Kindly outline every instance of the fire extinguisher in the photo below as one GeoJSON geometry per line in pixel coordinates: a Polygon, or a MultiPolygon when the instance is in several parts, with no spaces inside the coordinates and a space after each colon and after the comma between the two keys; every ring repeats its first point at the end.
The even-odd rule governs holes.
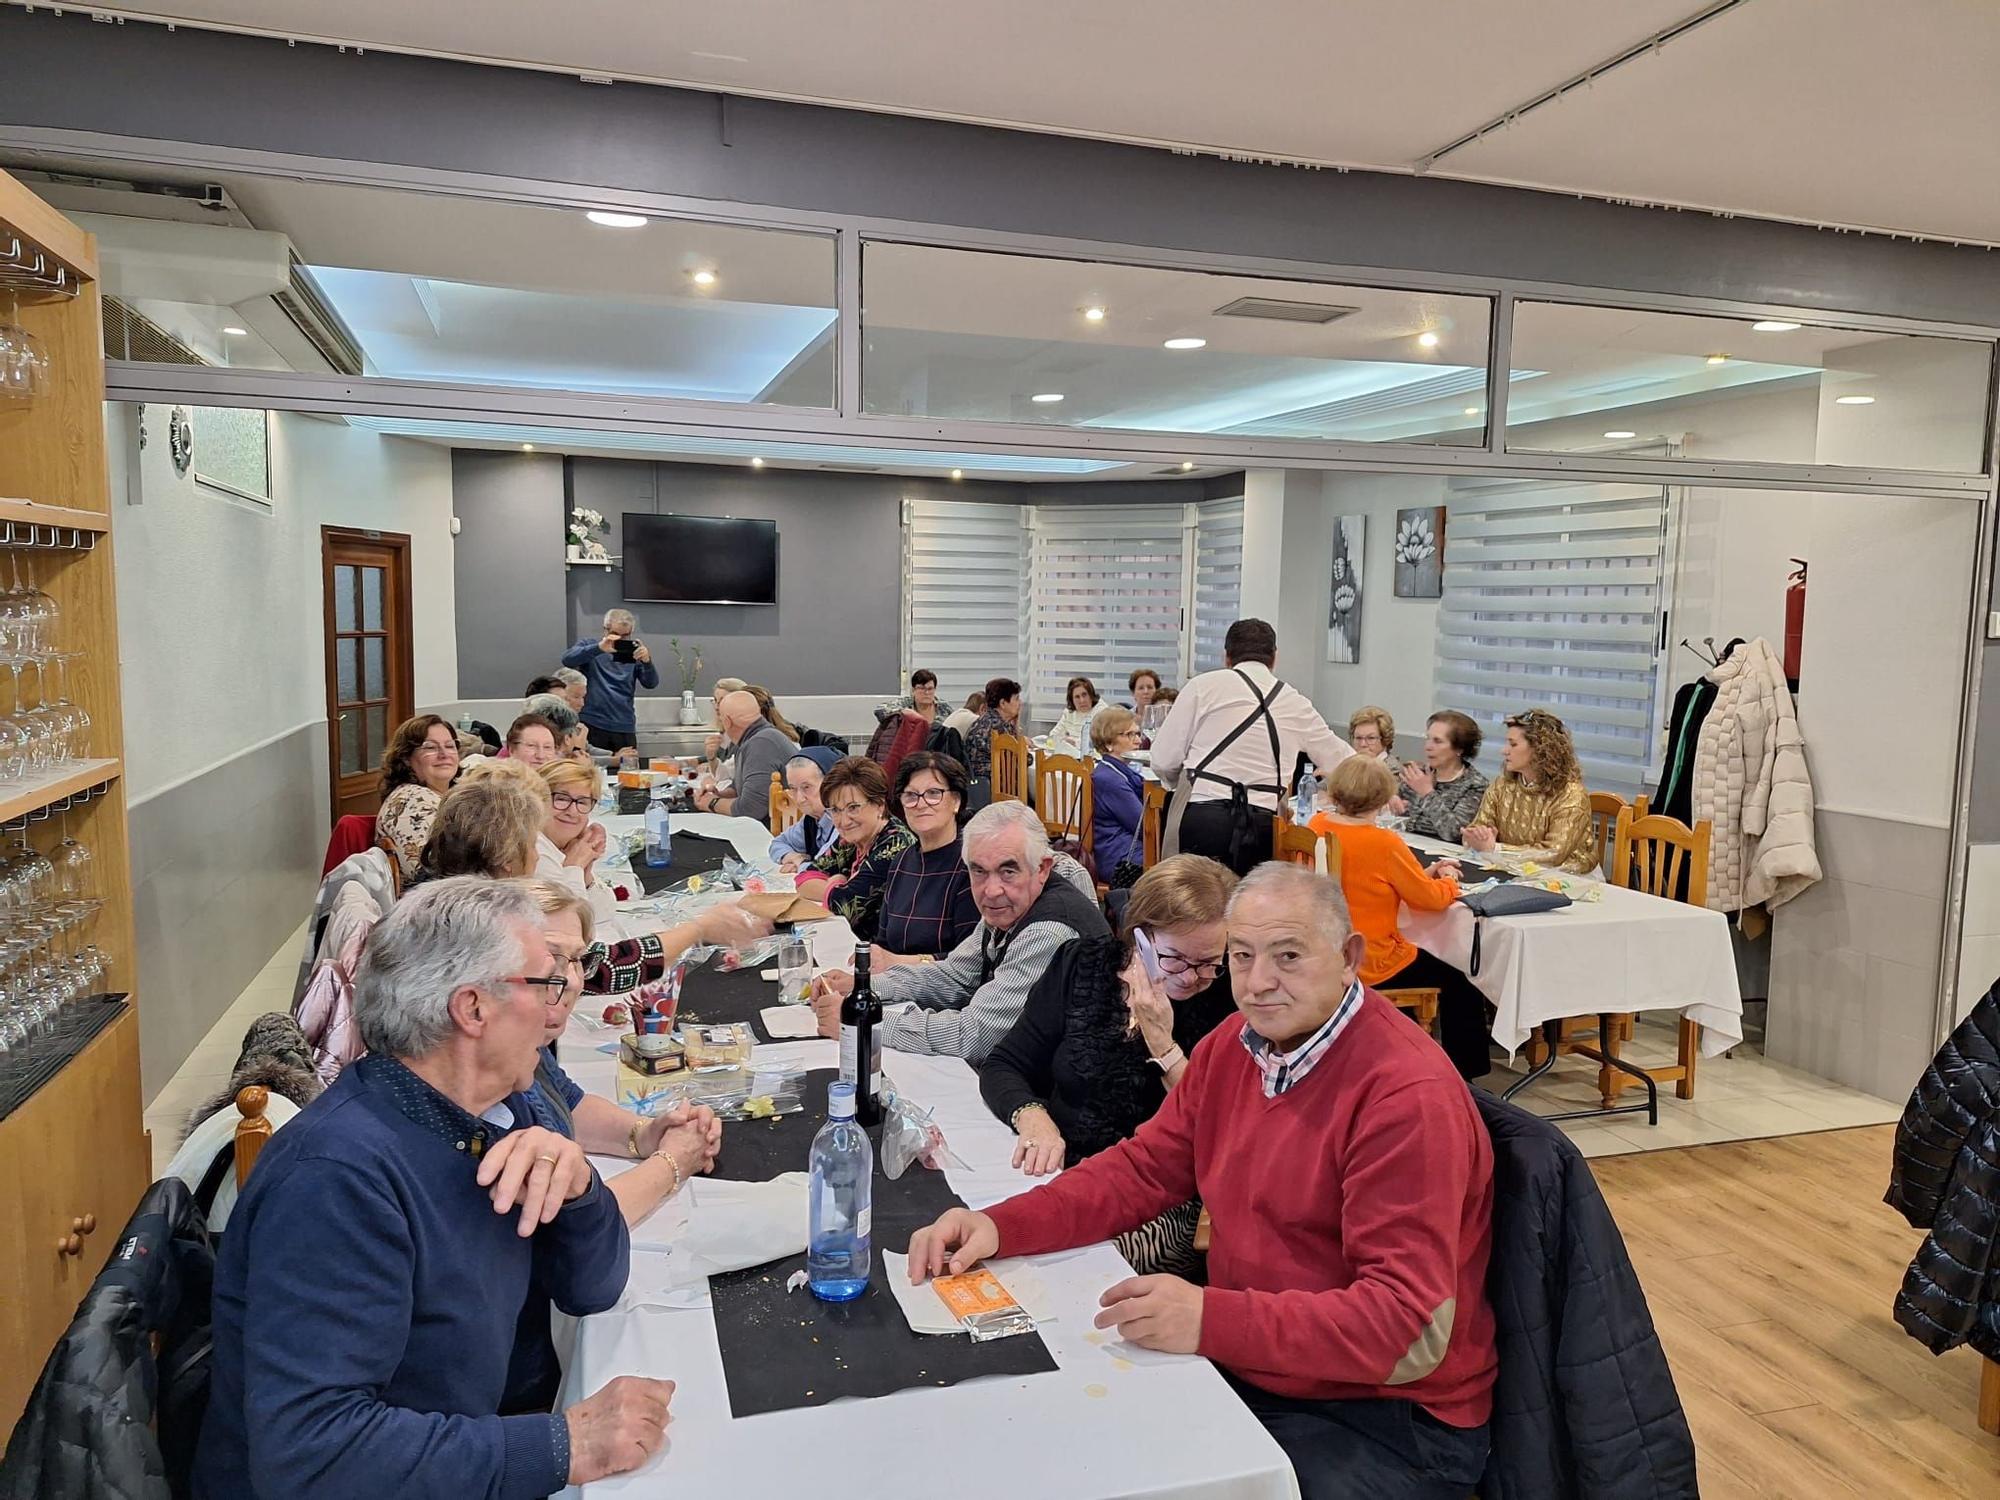
{"type": "Polygon", "coordinates": [[[1799,685],[1805,613],[1808,564],[1804,559],[1791,558],[1797,569],[1789,574],[1785,600],[1783,668],[1791,690],[1796,693],[1799,685]]]}

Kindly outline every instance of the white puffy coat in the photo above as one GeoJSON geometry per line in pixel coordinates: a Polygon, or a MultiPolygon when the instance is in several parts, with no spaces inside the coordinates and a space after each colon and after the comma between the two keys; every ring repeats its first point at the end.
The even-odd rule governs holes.
{"type": "Polygon", "coordinates": [[[1781,663],[1768,642],[1760,638],[1741,646],[1707,675],[1720,689],[1697,739],[1692,796],[1692,817],[1713,824],[1707,904],[1715,910],[1732,911],[1761,903],[1774,909],[1822,878],[1814,842],[1814,798],[1801,735],[1781,663]]]}

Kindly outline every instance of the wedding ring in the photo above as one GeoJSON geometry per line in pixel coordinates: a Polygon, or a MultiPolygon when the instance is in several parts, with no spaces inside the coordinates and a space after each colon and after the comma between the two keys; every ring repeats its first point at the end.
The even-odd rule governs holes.
{"type": "Polygon", "coordinates": [[[559,1159],[556,1155],[545,1153],[539,1155],[536,1159],[543,1162],[547,1162],[553,1165],[557,1163],[559,1159]]]}

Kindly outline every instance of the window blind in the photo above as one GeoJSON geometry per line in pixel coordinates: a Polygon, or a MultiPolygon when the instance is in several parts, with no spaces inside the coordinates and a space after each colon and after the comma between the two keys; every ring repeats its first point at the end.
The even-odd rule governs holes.
{"type": "Polygon", "coordinates": [[[1588,787],[1629,796],[1643,789],[1654,750],[1659,710],[1659,650],[1669,498],[1658,486],[1474,480],[1458,480],[1448,489],[1443,591],[1438,619],[1437,701],[1471,714],[1498,744],[1505,717],[1538,706],[1558,714],[1569,726],[1588,787]]]}
{"type": "Polygon", "coordinates": [[[1129,673],[1144,666],[1171,678],[1183,657],[1182,637],[1186,562],[1185,506],[1095,505],[1030,507],[1028,674],[1026,681],[1029,715],[1037,722],[1052,722],[1064,710],[1067,681],[1078,674],[1092,678],[1104,700],[1125,702],[1129,673]]]}
{"type": "Polygon", "coordinates": [[[908,499],[904,500],[903,661],[905,675],[922,666],[939,674],[940,701],[953,708],[995,676],[1022,679],[1025,650],[1024,568],[1025,508],[1011,505],[908,499]]]}
{"type": "Polygon", "coordinates": [[[1240,611],[1242,571],[1243,499],[1239,498],[1200,502],[1197,506],[1191,655],[1186,676],[1222,667],[1224,636],[1240,611]]]}

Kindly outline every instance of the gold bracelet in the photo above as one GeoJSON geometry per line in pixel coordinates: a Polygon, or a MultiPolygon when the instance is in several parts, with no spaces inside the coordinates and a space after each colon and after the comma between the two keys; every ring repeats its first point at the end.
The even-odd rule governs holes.
{"type": "Polygon", "coordinates": [[[683,1182],[683,1175],[677,1161],[666,1149],[663,1148],[655,1153],[656,1157],[667,1161],[673,1173],[673,1184],[667,1196],[671,1197],[681,1189],[683,1182]]]}

